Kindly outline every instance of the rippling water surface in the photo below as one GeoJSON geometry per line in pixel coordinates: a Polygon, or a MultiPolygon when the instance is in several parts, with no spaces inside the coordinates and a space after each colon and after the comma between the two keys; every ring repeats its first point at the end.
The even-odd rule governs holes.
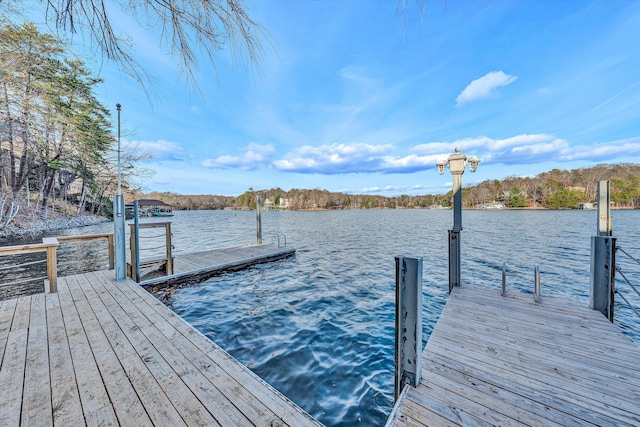
{"type": "MultiPolygon", "coordinates": [[[[270,211],[262,212],[264,241],[268,244],[273,233],[286,233],[288,244],[298,248],[295,257],[214,278],[196,286],[179,290],[173,295],[172,309],[327,426],[382,426],[392,408],[394,355],[395,255],[423,256],[424,302],[424,341],[428,337],[446,301],[448,276],[447,268],[447,230],[452,224],[452,212],[447,210],[353,210],[349,211],[270,211]]],[[[534,283],[534,264],[540,266],[542,297],[561,296],[572,302],[588,306],[590,236],[596,233],[596,211],[464,211],[462,239],[462,284],[488,287],[487,292],[499,292],[502,261],[507,263],[509,289],[532,294],[534,283]]],[[[255,243],[255,211],[178,211],[171,220],[176,254],[255,243]]],[[[620,247],[640,259],[640,211],[614,211],[614,233],[620,247]]],[[[624,305],[616,302],[616,322],[631,338],[640,343],[640,318],[624,305]]],[[[70,248],[60,255],[62,260],[83,259],[88,250],[96,252],[96,267],[104,262],[104,244],[86,248],[70,248]]],[[[640,286],[640,266],[619,252],[618,264],[636,286],[640,286]]],[[[618,289],[640,309],[640,299],[622,280],[617,280],[618,289]]],[[[108,231],[112,226],[107,224],[82,233],[108,231]]]]}
{"type": "MultiPolygon", "coordinates": [[[[447,231],[452,221],[451,210],[353,210],[349,211],[269,211],[262,214],[264,238],[268,243],[271,232],[282,232],[297,249],[296,257],[212,279],[200,285],[175,292],[172,306],[176,312],[327,426],[383,426],[392,406],[394,353],[395,255],[410,255],[424,257],[424,337],[426,341],[446,300],[448,276],[447,269],[447,231]]],[[[596,212],[590,211],[465,211],[463,215],[462,254],[462,283],[489,287],[499,293],[502,260],[508,264],[508,289],[532,293],[535,263],[541,267],[542,296],[562,296],[588,306],[590,237],[596,230],[596,212]]],[[[177,212],[174,231],[184,222],[196,226],[198,231],[176,235],[176,249],[194,250],[252,243],[255,235],[255,212],[214,211],[210,212],[177,212]]],[[[614,228],[619,244],[632,254],[640,255],[638,222],[640,211],[615,211],[614,228]]],[[[640,322],[630,310],[617,304],[617,323],[640,341],[640,322]]],[[[640,276],[630,262],[619,257],[620,266],[629,267],[640,285],[640,276]]]]}

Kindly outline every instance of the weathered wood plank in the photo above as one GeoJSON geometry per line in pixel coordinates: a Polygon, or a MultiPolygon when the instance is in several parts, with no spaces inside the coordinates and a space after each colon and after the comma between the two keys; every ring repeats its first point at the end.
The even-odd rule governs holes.
{"type": "MultiPolygon", "coordinates": [[[[423,378],[418,387],[411,389],[396,411],[427,426],[435,423],[419,418],[423,414],[438,414],[456,425],[475,425],[478,420],[495,426],[521,422],[527,425],[570,425],[575,426],[614,425],[640,425],[640,374],[637,365],[639,350],[599,313],[583,307],[575,308],[566,302],[544,297],[541,304],[535,304],[531,296],[510,294],[507,298],[468,286],[454,289],[430,338],[423,354],[423,378]]],[[[394,420],[393,425],[403,424],[394,420]]]]}
{"type": "Polygon", "coordinates": [[[563,383],[565,374],[570,371],[572,382],[580,384],[585,390],[590,390],[614,397],[618,395],[626,397],[632,397],[640,401],[640,390],[633,390],[638,383],[637,379],[627,376],[625,371],[629,371],[630,364],[623,366],[591,358],[587,355],[563,352],[560,354],[554,351],[554,347],[527,346],[521,340],[495,337],[492,341],[479,339],[479,335],[470,330],[453,329],[447,327],[438,332],[452,334],[447,340],[449,349],[455,345],[459,352],[475,351],[479,354],[484,354],[485,358],[491,357],[495,360],[503,363],[511,369],[518,370],[522,367],[531,367],[526,371],[535,376],[545,378],[554,383],[563,383]],[[609,384],[604,382],[605,377],[611,379],[609,384]],[[617,369],[607,369],[615,366],[617,369]]]}
{"type": "Polygon", "coordinates": [[[454,394],[446,394],[446,401],[441,396],[441,390],[435,390],[427,384],[423,385],[419,388],[411,388],[408,393],[405,402],[411,402],[428,408],[434,413],[441,417],[464,426],[481,426],[512,425],[515,421],[501,415],[472,401],[468,401],[461,405],[456,405],[463,400],[454,394]],[[484,410],[484,415],[481,417],[476,417],[477,413],[482,414],[484,410]]]}
{"type": "Polygon", "coordinates": [[[60,278],[59,292],[0,302],[0,344],[3,351],[0,367],[0,389],[2,400],[0,407],[0,425],[90,425],[137,425],[306,426],[321,426],[315,420],[208,340],[147,292],[129,280],[116,283],[111,270],[60,278]],[[222,358],[218,360],[210,354],[213,348],[222,358]]]}
{"type": "Polygon", "coordinates": [[[77,275],[68,278],[69,289],[76,300],[76,306],[103,380],[120,425],[150,426],[152,423],[146,412],[114,351],[111,346],[103,329],[109,326],[98,321],[94,312],[81,288],[81,282],[86,282],[86,275],[77,275]]]}
{"type": "MultiPolygon", "coordinates": [[[[98,320],[102,326],[107,338],[119,360],[121,365],[152,421],[156,425],[184,425],[182,418],[175,409],[164,392],[143,361],[104,303],[104,299],[99,295],[105,293],[99,280],[97,283],[87,283],[81,282],[82,288],[95,313],[98,320]],[[100,288],[100,292],[95,291],[100,288]]],[[[131,329],[136,325],[130,324],[131,329]]]]}
{"type": "Polygon", "coordinates": [[[51,399],[51,390],[49,366],[49,350],[47,332],[45,294],[37,294],[32,296],[31,301],[29,332],[28,336],[24,384],[23,400],[30,403],[22,406],[21,426],[53,426],[51,399]]]}
{"type": "MultiPolygon", "coordinates": [[[[207,401],[221,401],[219,410],[231,414],[237,411],[255,423],[259,420],[266,425],[282,422],[270,409],[257,399],[239,382],[225,371],[213,360],[207,356],[197,347],[193,343],[190,338],[185,336],[168,322],[155,322],[154,324],[163,335],[167,339],[175,345],[181,354],[172,357],[183,358],[188,357],[193,367],[201,376],[196,376],[191,370],[189,373],[196,386],[193,393],[205,393],[200,400],[207,401]]],[[[140,294],[136,298],[131,293],[126,293],[133,304],[150,318],[158,318],[156,309],[147,303],[153,296],[140,294]]],[[[242,366],[238,366],[238,369],[247,369],[242,366]]],[[[206,338],[197,336],[196,338],[204,339],[206,338]]],[[[161,306],[162,311],[167,309],[161,306]]],[[[249,422],[245,418],[244,423],[249,422]]]]}
{"type": "Polygon", "coordinates": [[[69,284],[65,281],[58,289],[59,298],[70,349],[76,379],[84,415],[87,425],[118,425],[117,418],[110,402],[109,395],[101,378],[99,370],[76,307],[69,289],[69,284]]]}
{"type": "MultiPolygon", "coordinates": [[[[576,356],[582,359],[587,359],[598,365],[606,365],[608,370],[616,371],[631,378],[640,379],[640,372],[628,372],[626,366],[635,363],[639,349],[635,349],[635,355],[632,351],[634,346],[625,337],[601,332],[593,334],[588,327],[581,324],[579,328],[567,329],[570,320],[566,319],[558,321],[562,326],[532,324],[523,320],[510,311],[503,311],[504,315],[509,317],[509,324],[488,317],[477,311],[464,315],[459,312],[450,311],[442,318],[443,324],[453,330],[471,331],[475,334],[489,334],[497,340],[506,339],[512,342],[521,342],[526,346],[534,347],[530,344],[532,340],[541,351],[553,350],[554,354],[569,358],[576,356]],[[606,341],[602,340],[603,335],[607,337],[606,341]],[[572,345],[559,345],[560,343],[570,344],[572,345]],[[599,344],[594,346],[594,341],[599,344]]],[[[541,308],[538,316],[546,311],[541,308]]]]}
{"type": "Polygon", "coordinates": [[[25,369],[29,322],[30,320],[31,296],[20,298],[17,300],[12,323],[8,336],[5,352],[0,369],[0,387],[2,398],[2,403],[0,406],[0,426],[18,426],[20,422],[25,369]]]}
{"type": "MultiPolygon", "coordinates": [[[[202,405],[180,378],[173,368],[162,356],[152,341],[153,337],[147,336],[143,331],[147,326],[151,326],[153,322],[126,306],[121,306],[121,302],[113,298],[106,286],[102,286],[102,293],[98,290],[103,301],[110,309],[116,321],[135,347],[138,354],[163,390],[174,407],[187,425],[219,425],[202,405]]],[[[163,342],[159,346],[172,346],[170,342],[163,342]]],[[[118,289],[113,284],[112,289],[118,289]]]]}
{"type": "Polygon", "coordinates": [[[145,305],[143,301],[130,300],[130,292],[124,293],[120,287],[105,287],[122,308],[155,347],[162,358],[174,369],[176,373],[194,395],[199,398],[199,402],[208,402],[207,406],[199,406],[197,411],[205,411],[212,415],[222,425],[237,425],[248,424],[249,420],[235,408],[225,403],[227,399],[224,395],[208,393],[211,386],[203,377],[196,374],[197,369],[191,361],[192,354],[188,359],[175,347],[175,343],[163,337],[157,329],[166,323],[154,316],[155,321],[151,322],[140,309],[145,305]]]}
{"type": "MultiPolygon", "coordinates": [[[[319,426],[319,423],[303,411],[299,407],[234,359],[227,353],[200,333],[143,289],[139,287],[132,287],[137,292],[159,316],[167,320],[176,330],[190,341],[196,348],[205,353],[211,362],[217,364],[225,372],[239,383],[256,399],[262,402],[281,419],[287,424],[293,426],[319,426]]],[[[98,274],[103,272],[95,272],[98,274]]]]}
{"type": "Polygon", "coordinates": [[[0,366],[2,365],[4,354],[6,347],[7,341],[13,320],[16,306],[18,300],[19,299],[15,298],[10,300],[0,301],[0,366]]]}
{"type": "MultiPolygon", "coordinates": [[[[83,426],[85,422],[68,340],[59,299],[59,294],[46,294],[47,325],[49,346],[49,368],[51,382],[54,386],[51,391],[53,422],[55,426],[83,426]]],[[[62,286],[66,286],[66,282],[61,278],[62,286]]]]}

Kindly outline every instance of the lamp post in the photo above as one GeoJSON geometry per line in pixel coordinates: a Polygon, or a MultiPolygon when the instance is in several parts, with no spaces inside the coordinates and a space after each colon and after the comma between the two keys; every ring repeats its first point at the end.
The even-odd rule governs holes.
{"type": "Polygon", "coordinates": [[[476,172],[480,160],[473,156],[468,157],[460,152],[460,148],[455,147],[455,154],[450,155],[446,161],[441,161],[437,163],[438,173],[442,175],[447,165],[453,177],[453,206],[454,216],[453,227],[449,232],[449,294],[454,286],[460,286],[460,232],[462,228],[462,176],[468,163],[469,172],[476,172]]]}
{"type": "Polygon", "coordinates": [[[118,134],[117,173],[117,193],[114,197],[114,204],[113,208],[114,218],[114,239],[115,261],[115,272],[116,280],[124,280],[126,277],[126,255],[125,232],[125,224],[124,201],[121,189],[121,165],[120,159],[121,155],[120,134],[120,122],[121,104],[116,104],[118,120],[117,127],[118,134]]]}
{"type": "Polygon", "coordinates": [[[117,194],[119,195],[123,194],[121,192],[121,141],[120,124],[121,104],[117,103],[116,105],[117,111],[117,124],[118,130],[117,141],[118,145],[117,162],[117,194]]]}

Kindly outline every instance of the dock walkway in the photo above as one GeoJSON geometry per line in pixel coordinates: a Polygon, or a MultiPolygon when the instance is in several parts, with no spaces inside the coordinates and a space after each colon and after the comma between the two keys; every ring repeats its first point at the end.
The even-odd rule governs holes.
{"type": "Polygon", "coordinates": [[[640,425],[640,350],[598,311],[591,310],[588,306],[578,306],[563,299],[543,298],[540,304],[534,303],[532,295],[512,294],[503,297],[494,289],[465,286],[453,290],[422,354],[422,379],[417,387],[406,387],[397,402],[387,424],[391,426],[482,426],[486,425],[579,426],[640,425]]]}
{"type": "Polygon", "coordinates": [[[57,293],[44,293],[0,302],[0,425],[74,426],[89,425],[158,426],[321,426],[313,418],[176,315],[142,288],[129,280],[115,282],[113,271],[100,271],[59,278],[57,293]]]}
{"type": "Polygon", "coordinates": [[[237,271],[253,265],[274,261],[294,255],[296,250],[293,246],[279,247],[275,245],[260,244],[182,254],[175,254],[173,262],[173,275],[145,278],[143,273],[143,280],[139,283],[145,287],[154,286],[164,286],[204,280],[212,276],[226,272],[237,271]]]}

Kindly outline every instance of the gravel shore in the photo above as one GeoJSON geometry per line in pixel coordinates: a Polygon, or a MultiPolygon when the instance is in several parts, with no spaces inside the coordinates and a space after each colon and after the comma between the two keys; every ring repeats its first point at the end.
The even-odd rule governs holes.
{"type": "Polygon", "coordinates": [[[87,215],[81,216],[53,218],[46,220],[35,219],[30,221],[24,220],[17,220],[8,225],[6,229],[0,231],[0,238],[21,239],[35,238],[49,232],[66,229],[99,224],[105,222],[110,221],[106,218],[101,216],[87,215]]]}

